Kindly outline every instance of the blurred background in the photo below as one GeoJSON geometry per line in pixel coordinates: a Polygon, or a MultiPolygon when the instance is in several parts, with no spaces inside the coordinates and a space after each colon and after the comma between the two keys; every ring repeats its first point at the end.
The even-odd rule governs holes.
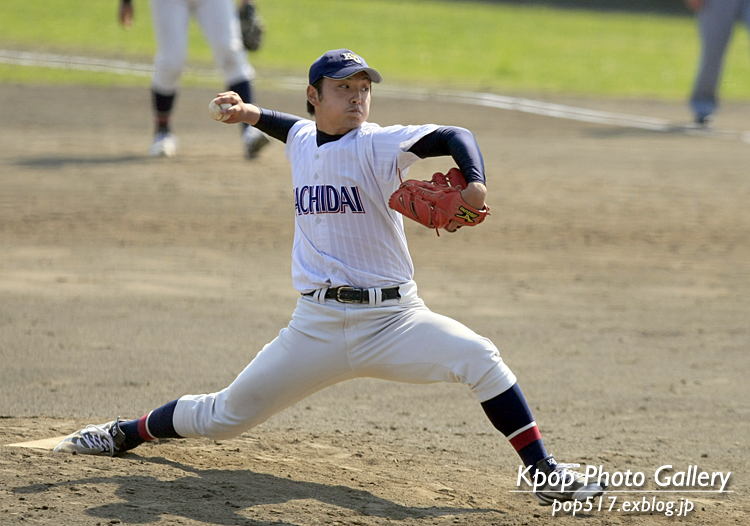
{"type": "MultiPolygon", "coordinates": [[[[258,0],[257,4],[268,30],[262,48],[249,56],[258,73],[258,81],[292,75],[303,78],[311,61],[328,48],[348,47],[362,55],[393,82],[429,87],[456,88],[504,93],[552,93],[614,97],[646,97],[671,100],[687,99],[696,72],[700,44],[695,18],[680,0],[597,0],[435,1],[430,0],[347,2],[332,0],[258,0]]],[[[58,84],[149,85],[149,69],[155,48],[148,1],[133,0],[135,19],[131,28],[125,31],[117,22],[118,1],[70,0],[41,1],[3,0],[0,21],[0,83],[44,82],[58,84]],[[80,57],[127,62],[119,65],[82,63],[80,57]]],[[[736,31],[727,51],[720,96],[727,101],[750,99],[750,66],[747,31],[736,31]]],[[[207,43],[193,19],[189,39],[189,68],[182,85],[215,86],[217,78],[207,43]]]]}

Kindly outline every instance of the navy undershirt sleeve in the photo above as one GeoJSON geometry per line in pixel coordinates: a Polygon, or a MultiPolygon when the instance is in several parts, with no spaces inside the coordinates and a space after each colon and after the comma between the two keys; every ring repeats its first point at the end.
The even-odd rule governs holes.
{"type": "Polygon", "coordinates": [[[276,111],[259,108],[261,113],[258,123],[254,127],[279,140],[286,143],[289,132],[296,122],[303,119],[297,116],[276,111]]]}
{"type": "Polygon", "coordinates": [[[483,157],[478,145],[472,133],[464,128],[449,126],[444,126],[424,136],[408,150],[423,159],[430,157],[444,156],[451,155],[467,182],[479,182],[486,185],[483,157]]]}

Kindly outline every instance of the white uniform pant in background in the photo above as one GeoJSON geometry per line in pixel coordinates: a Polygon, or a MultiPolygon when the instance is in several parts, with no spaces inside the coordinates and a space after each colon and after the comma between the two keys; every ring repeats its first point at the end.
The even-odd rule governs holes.
{"type": "Polygon", "coordinates": [[[242,43],[237,8],[234,0],[151,0],[151,10],[157,50],[155,58],[152,86],[159,93],[172,94],[177,91],[180,78],[187,61],[188,45],[188,32],[191,13],[194,13],[201,29],[211,48],[215,64],[223,73],[226,87],[245,80],[253,80],[254,70],[247,60],[246,54],[242,43]]]}
{"type": "Polygon", "coordinates": [[[401,299],[384,301],[381,305],[347,304],[306,296],[299,299],[289,326],[281,331],[278,337],[264,347],[230,386],[215,394],[183,396],[177,403],[173,421],[176,432],[183,437],[209,437],[219,439],[234,437],[263,422],[273,415],[300,400],[330,385],[354,378],[365,377],[411,383],[453,382],[466,384],[482,403],[509,389],[517,381],[491,341],[478,335],[457,321],[430,311],[417,296],[416,283],[410,282],[400,287],[401,299]]]}

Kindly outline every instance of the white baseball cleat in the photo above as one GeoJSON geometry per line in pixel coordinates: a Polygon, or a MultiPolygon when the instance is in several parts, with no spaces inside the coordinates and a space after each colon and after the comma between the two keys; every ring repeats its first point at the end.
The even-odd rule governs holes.
{"type": "Polygon", "coordinates": [[[260,150],[270,143],[270,139],[266,134],[251,126],[248,126],[243,135],[243,141],[245,149],[245,157],[248,159],[253,159],[257,157],[260,150]]]}
{"type": "Polygon", "coordinates": [[[169,132],[158,132],[155,136],[149,151],[149,155],[153,157],[174,157],[177,149],[177,138],[169,132]]]}
{"type": "Polygon", "coordinates": [[[547,457],[537,463],[536,468],[546,476],[546,483],[534,492],[539,504],[543,506],[552,505],[555,500],[562,501],[584,501],[588,498],[600,495],[608,488],[606,484],[601,485],[596,482],[588,483],[586,476],[582,473],[575,471],[569,468],[579,467],[581,464],[558,464],[553,457],[547,457]]]}
{"type": "Polygon", "coordinates": [[[113,456],[117,454],[123,453],[122,446],[125,441],[126,436],[119,426],[119,417],[114,421],[100,425],[89,425],[84,428],[73,433],[65,438],[54,448],[53,452],[107,456],[113,456]]]}

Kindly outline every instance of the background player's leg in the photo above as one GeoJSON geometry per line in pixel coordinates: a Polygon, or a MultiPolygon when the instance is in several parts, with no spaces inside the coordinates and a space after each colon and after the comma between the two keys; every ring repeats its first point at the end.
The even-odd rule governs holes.
{"type": "Polygon", "coordinates": [[[741,9],[742,9],[740,16],[745,25],[748,32],[750,34],[750,0],[744,0],[744,2],[741,9]]]}
{"type": "Polygon", "coordinates": [[[697,123],[704,124],[717,108],[717,89],[723,66],[725,51],[730,38],[737,15],[736,11],[728,5],[735,5],[735,0],[706,0],[703,7],[697,15],[701,40],[701,55],[699,67],[690,98],[690,104],[697,123]]]}
{"type": "Polygon", "coordinates": [[[203,34],[212,50],[213,57],[217,66],[223,73],[225,85],[229,86],[245,80],[252,80],[256,73],[246,58],[246,52],[242,43],[236,4],[231,0],[202,0],[196,8],[196,18],[203,34]]]}
{"type": "MultiPolygon", "coordinates": [[[[256,75],[254,69],[247,59],[246,52],[242,43],[240,25],[237,13],[237,6],[233,0],[203,0],[199,5],[196,11],[196,16],[205,37],[211,47],[215,63],[223,71],[225,84],[228,90],[237,92],[245,103],[253,103],[252,81],[256,75]]],[[[242,135],[246,158],[255,158],[260,150],[271,142],[266,135],[242,122],[240,128],[242,135]]]]}
{"type": "Polygon", "coordinates": [[[174,106],[174,102],[176,97],[176,93],[165,94],[157,91],[156,88],[152,87],[152,103],[154,114],[156,127],[155,128],[155,133],[171,133],[171,116],[174,106]]]}
{"type": "Polygon", "coordinates": [[[154,34],[157,48],[154,63],[154,73],[152,79],[152,102],[156,127],[154,139],[149,155],[170,157],[176,154],[177,142],[171,131],[171,118],[180,78],[187,59],[188,32],[190,13],[187,3],[183,0],[151,0],[151,8],[154,34]]]}
{"type": "MultiPolygon", "coordinates": [[[[270,143],[270,139],[266,134],[255,128],[245,123],[240,123],[246,159],[253,159],[257,157],[261,149],[270,143]]],[[[227,91],[234,91],[241,97],[244,102],[252,104],[254,100],[253,93],[252,82],[248,80],[229,85],[227,91]]]]}
{"type": "MultiPolygon", "coordinates": [[[[252,83],[248,80],[244,80],[227,86],[227,91],[233,91],[237,93],[243,101],[247,103],[252,104],[254,99],[253,94],[252,83]]],[[[245,126],[249,126],[245,123],[240,123],[245,126]]]]}

